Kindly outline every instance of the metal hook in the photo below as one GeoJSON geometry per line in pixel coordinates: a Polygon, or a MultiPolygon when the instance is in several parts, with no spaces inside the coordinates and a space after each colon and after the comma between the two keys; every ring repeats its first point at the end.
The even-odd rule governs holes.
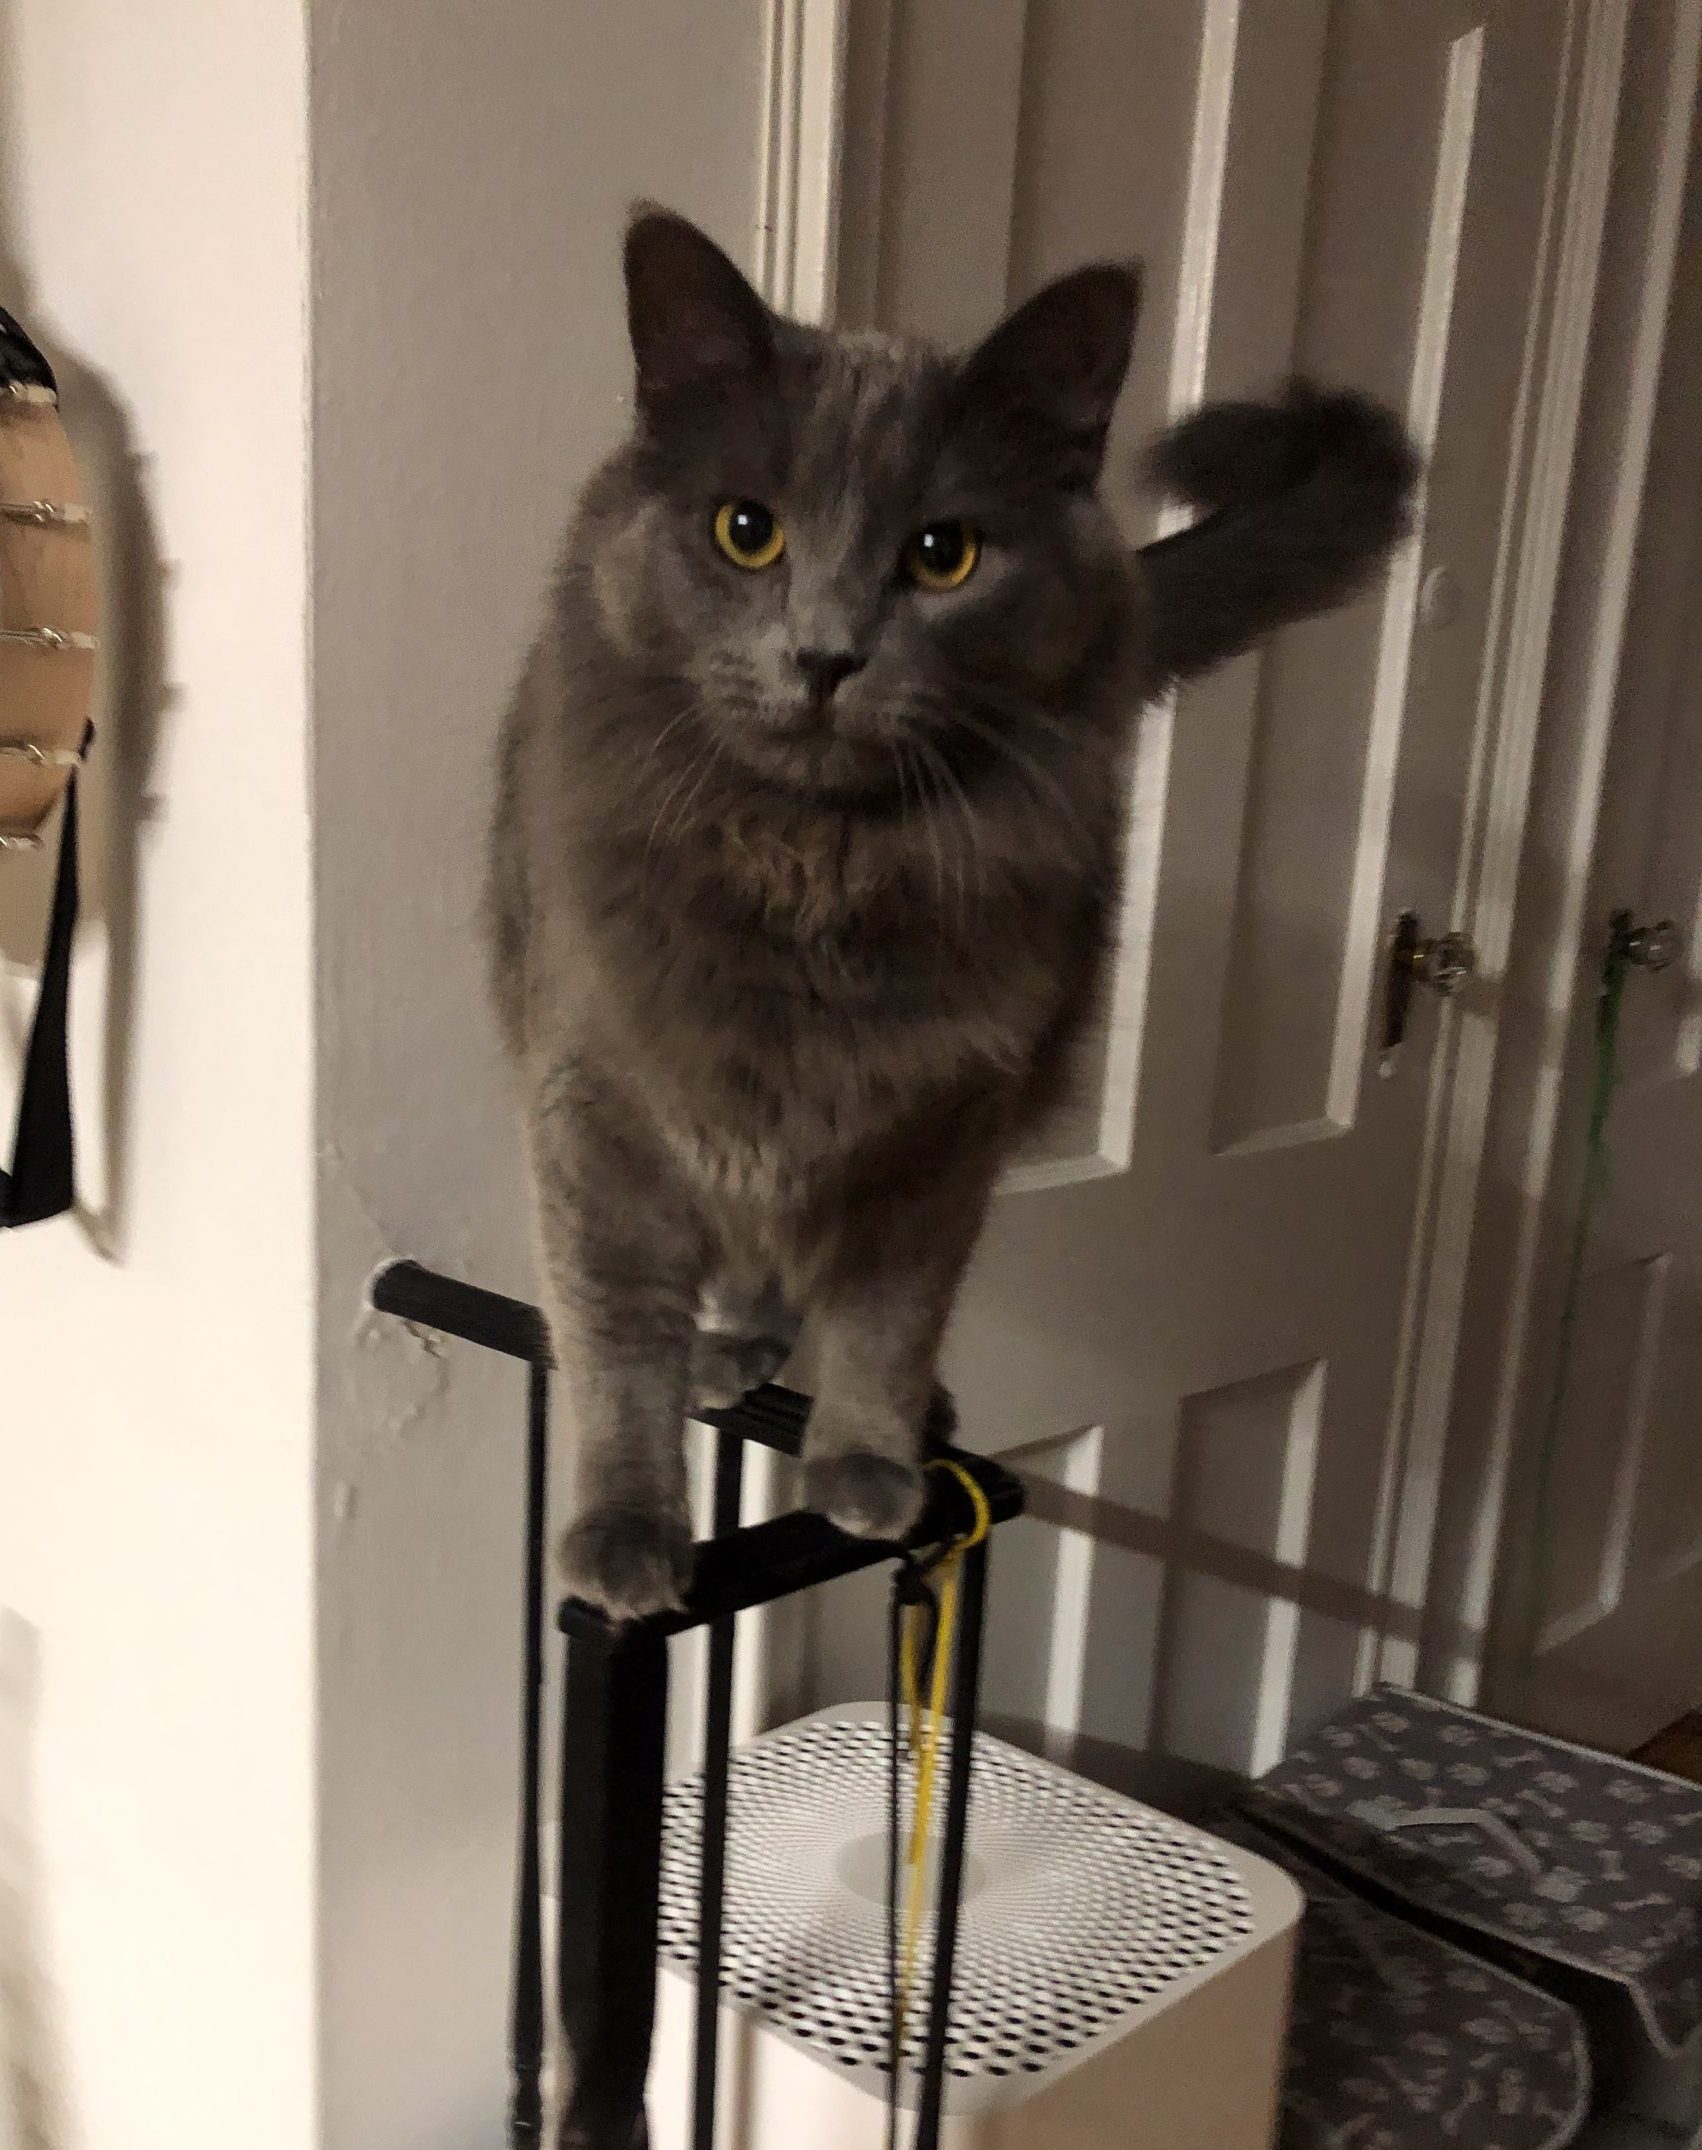
{"type": "Polygon", "coordinates": [[[78,504],[62,504],[41,500],[0,500],[0,518],[12,522],[41,526],[82,527],[89,525],[91,518],[89,507],[78,504]]]}
{"type": "Polygon", "coordinates": [[[96,638],[84,632],[46,627],[0,630],[0,643],[12,643],[54,652],[73,651],[94,651],[98,646],[96,638]]]}

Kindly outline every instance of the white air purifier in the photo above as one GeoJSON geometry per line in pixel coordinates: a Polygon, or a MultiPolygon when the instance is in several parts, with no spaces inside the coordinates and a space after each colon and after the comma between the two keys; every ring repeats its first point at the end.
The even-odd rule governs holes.
{"type": "MultiPolygon", "coordinates": [[[[1265,2150],[1275,2138],[1290,1968],[1302,1900],[1288,1877],[1251,1854],[978,1734],[942,2127],[945,2150],[1265,2150]]],[[[878,2150],[884,2138],[888,2037],[884,1891],[887,1745],[884,1705],[825,1712],[763,1736],[734,1753],[731,1773],[717,2150],[878,2150]]],[[[702,1780],[671,1785],[666,1810],[658,2027],[649,2093],[652,2150],[688,2150],[702,1780]]],[[[901,2104],[913,2109],[932,1958],[924,1945],[908,2032],[901,2104]]]]}

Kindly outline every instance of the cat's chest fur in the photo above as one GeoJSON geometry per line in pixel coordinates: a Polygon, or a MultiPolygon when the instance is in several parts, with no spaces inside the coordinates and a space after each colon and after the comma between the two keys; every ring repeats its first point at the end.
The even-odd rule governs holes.
{"type": "Polygon", "coordinates": [[[695,1182],[736,1201],[783,1206],[830,1160],[856,1153],[930,1103],[940,1108],[978,1091],[1021,1084],[1041,1035],[1074,985],[1056,959],[1069,922],[1036,913],[983,859],[975,864],[834,815],[788,825],[733,811],[685,856],[632,862],[623,901],[603,907],[599,928],[607,958],[605,983],[618,997],[626,1046],[671,1152],[695,1182]]]}

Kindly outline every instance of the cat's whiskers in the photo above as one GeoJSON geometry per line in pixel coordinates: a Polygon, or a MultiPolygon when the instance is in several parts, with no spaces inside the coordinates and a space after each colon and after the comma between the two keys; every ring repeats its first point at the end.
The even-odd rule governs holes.
{"type": "MultiPolygon", "coordinates": [[[[924,737],[914,736],[911,743],[926,769],[934,778],[935,795],[950,808],[963,836],[961,854],[974,867],[977,901],[985,904],[988,886],[985,855],[972,807],[960,779],[940,750],[924,737]]],[[[961,868],[958,875],[960,890],[965,886],[961,868]]]]}
{"type": "Polygon", "coordinates": [[[1083,823],[1066,791],[1036,759],[1025,752],[1003,733],[969,714],[960,707],[955,713],[955,722],[1002,756],[1012,768],[1028,779],[1031,795],[1038,801],[1043,792],[1053,802],[1065,824],[1080,839],[1085,850],[1091,853],[1094,847],[1093,835],[1083,823]]]}
{"type": "MultiPolygon", "coordinates": [[[[926,829],[934,872],[937,905],[943,913],[945,907],[947,878],[943,851],[924,778],[925,773],[919,761],[913,759],[910,743],[901,737],[895,740],[895,760],[908,819],[911,776],[915,776],[917,791],[917,817],[926,829]]],[[[958,917],[960,934],[964,924],[961,885],[958,881],[958,917]]]]}
{"type": "Polygon", "coordinates": [[[969,694],[923,689],[913,698],[916,711],[937,717],[948,730],[953,723],[973,720],[978,709],[982,723],[996,716],[1017,733],[1043,730],[1079,756],[1086,741],[1080,721],[1067,721],[1035,705],[1003,680],[977,680],[969,694]]]}
{"type": "MultiPolygon", "coordinates": [[[[692,787],[686,798],[686,808],[688,812],[703,782],[719,757],[719,750],[712,738],[705,735],[698,752],[688,759],[662,799],[652,820],[644,848],[645,862],[650,862],[662,833],[663,819],[688,787],[692,787]]],[[[675,833],[676,821],[670,821],[670,834],[675,833]]]]}
{"type": "Polygon", "coordinates": [[[723,758],[720,746],[711,736],[707,741],[708,750],[701,762],[695,783],[670,820],[668,836],[670,842],[690,825],[691,818],[706,785],[719,768],[723,758]]]}
{"type": "Polygon", "coordinates": [[[695,712],[697,704],[689,698],[653,739],[634,772],[634,786],[642,784],[664,744],[695,712]]]}
{"type": "Polygon", "coordinates": [[[1079,754],[1084,743],[1081,725],[1068,723],[1028,704],[1018,703],[1014,707],[1014,721],[1020,729],[1042,729],[1079,754]]]}

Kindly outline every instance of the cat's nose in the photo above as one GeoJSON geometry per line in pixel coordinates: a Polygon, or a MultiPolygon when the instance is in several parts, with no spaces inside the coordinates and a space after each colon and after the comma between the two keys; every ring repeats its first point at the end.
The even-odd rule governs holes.
{"type": "Polygon", "coordinates": [[[819,702],[826,702],[841,682],[861,669],[866,659],[853,651],[806,648],[794,652],[794,661],[808,683],[814,698],[819,702]]]}

